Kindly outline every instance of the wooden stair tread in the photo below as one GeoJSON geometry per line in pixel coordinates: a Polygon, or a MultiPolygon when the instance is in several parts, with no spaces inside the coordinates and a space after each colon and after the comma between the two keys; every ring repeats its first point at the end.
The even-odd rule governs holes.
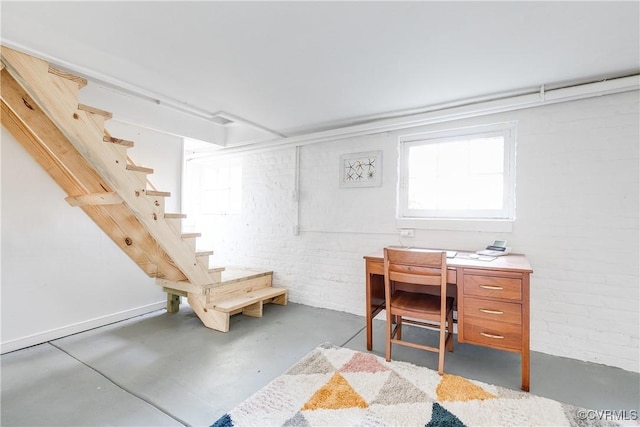
{"type": "MultiPolygon", "coordinates": [[[[210,268],[209,269],[209,273],[221,273],[223,272],[225,268],[223,267],[212,267],[210,268]]],[[[212,283],[210,284],[204,285],[201,287],[205,288],[208,288],[220,286],[220,284],[218,283],[212,283]]],[[[161,272],[156,275],[156,278],[160,279],[164,279],[164,277],[161,272]]],[[[188,280],[184,280],[181,282],[188,283],[188,280]]]]}
{"type": "Polygon", "coordinates": [[[104,136],[102,141],[118,145],[124,146],[130,148],[134,147],[134,142],[132,141],[116,138],[108,136],[104,136]]]}
{"type": "Polygon", "coordinates": [[[227,267],[222,273],[221,285],[224,285],[247,280],[261,277],[271,275],[274,273],[272,271],[235,267],[227,267]]]}
{"type": "Polygon", "coordinates": [[[126,164],[126,169],[130,171],[140,172],[148,174],[153,174],[154,170],[151,168],[144,167],[136,165],[130,164],[126,164]]]}
{"type": "Polygon", "coordinates": [[[241,295],[235,296],[219,301],[215,302],[214,307],[217,310],[223,312],[231,312],[263,300],[277,297],[287,293],[287,289],[281,288],[267,287],[248,292],[241,295]]]}
{"type": "Polygon", "coordinates": [[[115,192],[105,192],[103,193],[99,193],[87,194],[75,196],[70,196],[64,199],[69,203],[70,206],[77,207],[85,206],[90,205],[108,205],[119,204],[123,203],[123,200],[119,194],[115,192]]]}
{"type": "Polygon", "coordinates": [[[170,197],[172,193],[168,192],[159,191],[151,190],[147,190],[146,193],[147,196],[166,197],[170,197]]]}
{"type": "Polygon", "coordinates": [[[197,238],[202,236],[201,233],[195,232],[193,233],[182,233],[181,236],[182,239],[197,238]]]}
{"type": "Polygon", "coordinates": [[[82,104],[78,104],[78,110],[80,110],[99,115],[104,117],[107,119],[111,119],[113,115],[112,114],[111,112],[105,111],[97,108],[82,104]]]}

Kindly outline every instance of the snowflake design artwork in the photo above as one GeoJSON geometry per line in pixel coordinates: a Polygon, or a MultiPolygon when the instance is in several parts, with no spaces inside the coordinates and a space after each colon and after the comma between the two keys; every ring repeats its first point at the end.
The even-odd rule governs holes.
{"type": "Polygon", "coordinates": [[[344,180],[347,182],[370,180],[376,179],[376,170],[375,157],[370,158],[344,160],[344,172],[345,173],[344,180]]]}

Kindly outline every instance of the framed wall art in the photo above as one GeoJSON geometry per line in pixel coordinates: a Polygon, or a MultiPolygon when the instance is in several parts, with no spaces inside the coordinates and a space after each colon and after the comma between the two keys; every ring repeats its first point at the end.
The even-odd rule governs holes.
{"type": "Polygon", "coordinates": [[[340,156],[340,187],[344,188],[365,187],[373,187],[382,185],[382,151],[365,152],[347,154],[340,156]]]}

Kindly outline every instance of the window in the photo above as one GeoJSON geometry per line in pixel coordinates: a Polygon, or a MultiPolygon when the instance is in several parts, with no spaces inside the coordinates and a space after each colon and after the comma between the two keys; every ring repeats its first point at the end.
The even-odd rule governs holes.
{"type": "Polygon", "coordinates": [[[200,220],[209,221],[210,218],[205,220],[204,216],[214,215],[219,216],[240,214],[242,206],[242,165],[239,159],[225,159],[224,161],[218,160],[189,160],[184,163],[183,188],[182,187],[183,203],[182,210],[187,214],[187,218],[183,223],[183,227],[195,227],[200,220]]]}
{"type": "Polygon", "coordinates": [[[400,138],[399,148],[400,154],[398,212],[399,219],[477,219],[514,220],[515,213],[515,123],[504,123],[495,125],[462,129],[433,133],[404,136],[400,138]]]}
{"type": "Polygon", "coordinates": [[[242,172],[240,164],[230,161],[226,165],[206,166],[202,169],[201,186],[201,213],[205,215],[218,215],[239,214],[241,210],[241,188],[242,172]]]}

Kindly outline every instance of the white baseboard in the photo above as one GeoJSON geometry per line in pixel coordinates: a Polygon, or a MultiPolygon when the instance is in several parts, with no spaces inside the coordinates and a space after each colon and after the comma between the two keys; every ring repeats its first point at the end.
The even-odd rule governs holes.
{"type": "Polygon", "coordinates": [[[162,301],[104,316],[84,321],[58,328],[23,337],[0,343],[0,354],[6,353],[46,342],[91,329],[145,314],[162,309],[166,308],[166,301],[162,301]]]}

